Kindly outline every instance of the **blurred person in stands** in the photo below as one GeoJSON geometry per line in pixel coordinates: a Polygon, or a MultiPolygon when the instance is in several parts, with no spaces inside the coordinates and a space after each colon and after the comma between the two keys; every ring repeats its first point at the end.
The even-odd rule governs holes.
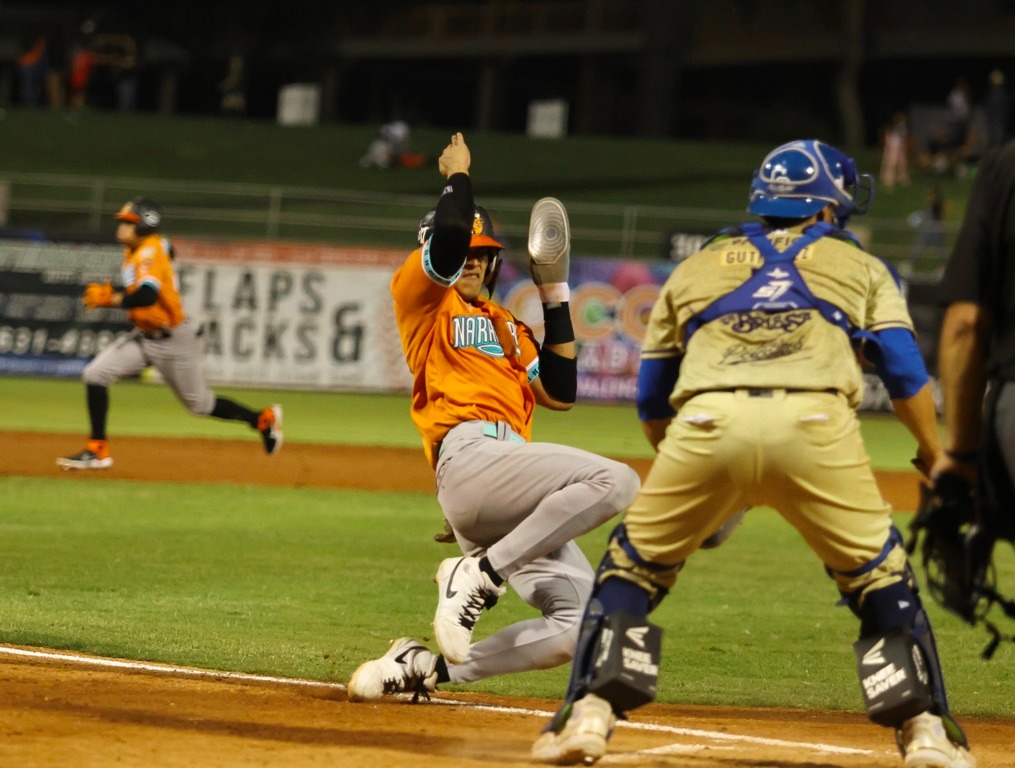
{"type": "Polygon", "coordinates": [[[905,113],[897,112],[893,117],[891,124],[885,129],[883,141],[883,149],[880,174],[882,182],[887,190],[891,190],[896,184],[906,185],[910,183],[908,154],[910,150],[909,132],[905,113]]]}
{"type": "Polygon", "coordinates": [[[88,92],[96,57],[90,46],[91,38],[94,32],[94,22],[87,20],[82,25],[80,34],[73,43],[70,50],[70,70],[68,84],[69,95],[68,102],[70,108],[76,110],[83,108],[88,103],[88,92]]]}
{"type": "Polygon", "coordinates": [[[25,51],[17,58],[20,94],[20,102],[26,106],[33,107],[42,106],[44,86],[49,70],[46,39],[45,35],[39,35],[25,51]]]}

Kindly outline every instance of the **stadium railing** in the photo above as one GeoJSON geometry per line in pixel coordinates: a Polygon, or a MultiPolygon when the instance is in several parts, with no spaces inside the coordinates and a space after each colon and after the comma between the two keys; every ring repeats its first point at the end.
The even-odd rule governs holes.
{"type": "MultiPolygon", "coordinates": [[[[107,233],[112,237],[111,213],[141,190],[162,204],[169,234],[235,239],[302,241],[403,248],[413,246],[418,220],[434,203],[433,197],[305,187],[117,177],[94,177],[48,174],[4,174],[5,224],[11,230],[57,232],[93,237],[107,233]]],[[[574,202],[567,202],[576,252],[589,257],[662,260],[678,260],[697,249],[703,240],[722,226],[751,218],[743,210],[574,202]]],[[[897,266],[905,277],[936,281],[957,227],[951,221],[928,225],[927,221],[868,218],[857,219],[855,230],[871,251],[897,266]]],[[[494,215],[496,229],[510,249],[523,250],[531,201],[514,198],[484,198],[483,203],[494,215]]]]}

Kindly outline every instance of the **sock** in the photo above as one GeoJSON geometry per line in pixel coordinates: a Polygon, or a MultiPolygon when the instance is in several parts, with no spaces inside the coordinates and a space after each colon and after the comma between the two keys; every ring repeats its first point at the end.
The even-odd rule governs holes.
{"type": "Polygon", "coordinates": [[[450,677],[446,660],[443,655],[439,655],[437,659],[435,671],[436,671],[437,676],[435,685],[450,681],[450,677]]]}
{"type": "Polygon", "coordinates": [[[91,430],[91,440],[106,440],[106,419],[109,405],[108,388],[100,385],[86,384],[86,398],[91,430]]]}
{"type": "Polygon", "coordinates": [[[253,428],[257,428],[259,413],[251,410],[227,398],[217,397],[216,398],[213,408],[209,415],[213,417],[225,420],[233,420],[245,422],[253,428]]]}
{"type": "Polygon", "coordinates": [[[489,561],[487,556],[480,557],[479,564],[480,570],[487,574],[496,586],[500,586],[504,583],[504,579],[494,570],[489,561]]]}
{"type": "Polygon", "coordinates": [[[622,611],[642,619],[648,615],[649,593],[635,583],[623,578],[615,577],[609,577],[596,589],[595,596],[601,603],[605,615],[618,611],[622,611]]]}

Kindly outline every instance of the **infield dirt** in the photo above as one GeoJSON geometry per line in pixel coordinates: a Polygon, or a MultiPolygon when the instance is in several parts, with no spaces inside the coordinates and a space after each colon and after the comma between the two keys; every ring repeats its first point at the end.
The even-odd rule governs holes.
{"type": "MultiPolygon", "coordinates": [[[[139,766],[216,766],[463,767],[529,765],[527,752],[547,718],[531,710],[552,711],[556,702],[453,693],[435,695],[433,702],[414,705],[398,699],[375,704],[349,704],[342,689],[213,678],[193,679],[178,672],[122,671],[70,661],[15,658],[0,651],[0,766],[139,766]]],[[[889,731],[870,724],[862,713],[653,705],[634,712],[632,722],[655,729],[619,727],[603,765],[634,765],[664,768],[898,768],[902,764],[889,731]]],[[[264,462],[250,462],[256,441],[172,440],[161,438],[118,438],[114,444],[115,467],[99,476],[110,479],[258,484],[303,487],[433,491],[433,475],[419,451],[306,444],[286,445],[265,473],[264,462]]],[[[54,458],[81,448],[73,436],[4,432],[4,443],[18,449],[0,452],[0,475],[43,476],[82,480],[92,475],[59,470],[54,458]]],[[[968,718],[964,720],[981,768],[1015,766],[1015,719],[968,718]]],[[[917,499],[914,473],[879,474],[880,487],[896,509],[912,509],[917,499]]],[[[643,476],[649,462],[628,461],[643,476]]]]}

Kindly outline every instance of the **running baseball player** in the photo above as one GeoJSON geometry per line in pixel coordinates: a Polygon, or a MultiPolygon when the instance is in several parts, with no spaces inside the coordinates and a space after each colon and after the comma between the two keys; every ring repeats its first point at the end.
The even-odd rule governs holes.
{"type": "Polygon", "coordinates": [[[150,365],[157,369],[180,401],[193,414],[243,422],[259,432],[267,455],[275,454],[282,445],[282,407],[276,404],[256,412],[227,398],[217,396],[206,384],[201,367],[202,349],[194,328],[187,323],[180,298],[177,277],[173,268],[173,250],[169,240],[158,235],[162,213],[152,201],[139,197],[125,204],[116,215],[118,242],[125,246],[125,258],[121,269],[123,290],[115,290],[110,282],[88,284],[83,301],[87,308],[113,307],[126,309],[135,330],[98,354],[83,370],[91,432],[85,450],[56,460],[63,469],[106,469],[114,464],[105,430],[109,405],[108,386],[117,379],[138,373],[150,365]]]}
{"type": "Polygon", "coordinates": [[[360,665],[347,687],[351,701],[371,701],[387,693],[410,691],[427,694],[442,682],[465,683],[497,675],[552,667],[568,662],[573,652],[583,608],[593,586],[593,570],[574,540],[617,514],[633,500],[641,481],[629,466],[571,447],[531,441],[533,411],[537,404],[556,410],[569,410],[576,400],[577,374],[573,329],[569,312],[569,230],[564,206],[550,197],[533,206],[529,232],[530,269],[543,303],[545,337],[541,347],[528,327],[481,293],[493,291],[503,246],[496,240],[488,213],[474,202],[470,176],[471,154],[459,132],[441,154],[438,168],[447,181],[437,206],[420,222],[420,248],[412,252],[391,281],[395,313],[405,357],[414,377],[410,415],[422,436],[425,455],[435,469],[438,500],[464,555],[443,560],[437,570],[438,603],[433,623],[439,654],[410,637],[397,638],[384,656],[360,665]],[[483,610],[505,593],[505,582],[542,615],[510,626],[473,644],[472,631],[483,610]]]}
{"type": "Polygon", "coordinates": [[[686,561],[714,531],[745,506],[771,505],[797,530],[819,558],[861,626],[855,651],[867,715],[876,723],[894,729],[906,768],[972,768],[975,764],[962,731],[951,716],[935,642],[901,538],[875,482],[854,411],[861,399],[862,377],[854,351],[860,344],[889,390],[896,413],[917,441],[919,462],[930,468],[940,453],[933,399],[904,299],[888,269],[842,228],[851,214],[866,212],[874,184],[844,153],[817,140],[803,140],[777,147],[765,158],[752,183],[748,210],[763,220],[727,230],[674,269],[650,315],[639,374],[638,416],[658,453],[642,490],[611,537],[579,637],[566,701],[532,749],[534,759],[555,764],[591,763],[603,756],[616,717],[655,698],[662,633],[646,617],[672,589],[686,561]]]}

